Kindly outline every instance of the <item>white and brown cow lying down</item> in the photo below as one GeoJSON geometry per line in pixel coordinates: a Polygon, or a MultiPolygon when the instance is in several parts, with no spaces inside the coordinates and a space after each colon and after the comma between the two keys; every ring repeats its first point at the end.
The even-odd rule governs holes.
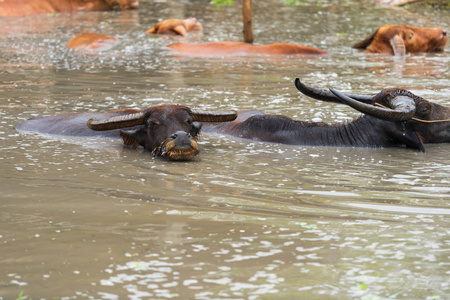
{"type": "Polygon", "coordinates": [[[364,49],[364,53],[380,53],[398,55],[404,55],[408,53],[425,52],[443,52],[448,42],[448,37],[447,32],[439,28],[427,28],[404,26],[400,26],[387,24],[380,27],[369,37],[362,41],[357,43],[352,47],[359,49],[364,49]]]}
{"type": "Polygon", "coordinates": [[[38,14],[64,12],[87,11],[104,11],[116,9],[124,10],[129,9],[134,9],[138,7],[138,0],[0,0],[0,16],[7,17],[21,17],[38,14]]]}

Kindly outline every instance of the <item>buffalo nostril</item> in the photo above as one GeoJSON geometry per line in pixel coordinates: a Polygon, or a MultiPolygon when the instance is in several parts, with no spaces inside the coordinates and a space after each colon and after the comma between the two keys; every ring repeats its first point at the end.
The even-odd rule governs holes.
{"type": "Polygon", "coordinates": [[[442,32],[442,33],[444,37],[447,36],[447,32],[445,31],[442,32]]]}
{"type": "Polygon", "coordinates": [[[177,131],[177,132],[171,135],[170,138],[174,139],[178,139],[189,138],[192,136],[190,134],[183,131],[177,131]]]}

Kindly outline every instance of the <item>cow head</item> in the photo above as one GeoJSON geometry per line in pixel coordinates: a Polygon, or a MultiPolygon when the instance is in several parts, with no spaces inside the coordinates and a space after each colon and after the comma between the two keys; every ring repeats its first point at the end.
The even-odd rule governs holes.
{"type": "Polygon", "coordinates": [[[195,30],[201,30],[202,26],[200,22],[198,22],[196,18],[188,18],[186,19],[169,19],[159,22],[146,31],[147,34],[171,34],[180,35],[184,37],[189,32],[195,30]]]}
{"type": "Polygon", "coordinates": [[[447,32],[439,28],[425,28],[405,26],[388,25],[380,26],[373,35],[366,39],[354,45],[353,47],[359,49],[365,49],[365,53],[382,53],[398,55],[403,55],[407,53],[424,52],[443,52],[448,42],[448,37],[447,32]]]}
{"type": "Polygon", "coordinates": [[[121,10],[134,9],[138,8],[139,5],[138,0],[105,0],[106,3],[112,8],[116,8],[121,10]]]}
{"type": "Polygon", "coordinates": [[[154,156],[159,156],[166,157],[172,160],[186,160],[198,155],[198,146],[196,140],[201,128],[201,122],[225,122],[234,120],[237,115],[235,112],[210,112],[194,111],[185,106],[175,105],[165,105],[163,106],[152,107],[139,112],[126,115],[119,116],[97,121],[90,119],[87,123],[88,127],[94,130],[109,130],[138,126],[138,128],[133,130],[123,130],[119,132],[126,146],[137,147],[141,146],[150,151],[152,151],[154,156]]]}
{"type": "Polygon", "coordinates": [[[296,87],[303,93],[313,98],[326,101],[346,104],[368,116],[374,117],[377,119],[390,122],[385,127],[388,135],[403,142],[409,147],[418,149],[424,151],[424,143],[450,143],[450,108],[434,103],[428,101],[404,89],[389,89],[383,90],[377,94],[368,96],[364,95],[350,94],[344,94],[333,89],[326,90],[313,88],[306,86],[297,78],[295,82],[296,87]]]}
{"type": "Polygon", "coordinates": [[[202,28],[202,26],[200,22],[198,22],[196,18],[188,18],[184,20],[183,19],[184,27],[185,27],[187,32],[195,30],[201,30],[202,28]]]}

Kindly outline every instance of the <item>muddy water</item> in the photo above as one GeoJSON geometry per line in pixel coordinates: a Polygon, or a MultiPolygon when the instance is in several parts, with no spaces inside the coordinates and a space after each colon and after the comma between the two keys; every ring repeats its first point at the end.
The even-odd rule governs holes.
{"type": "Polygon", "coordinates": [[[254,4],[254,30],[256,43],[290,42],[323,48],[333,54],[320,57],[263,57],[189,58],[170,54],[165,46],[175,41],[241,40],[240,3],[220,9],[201,2],[143,2],[138,12],[81,13],[34,16],[22,19],[0,19],[0,299],[146,299],[445,299],[450,292],[449,269],[450,162],[448,145],[427,145],[425,154],[406,149],[368,149],[291,146],[246,141],[224,136],[203,134],[200,141],[201,153],[195,161],[174,163],[152,158],[149,153],[125,148],[117,141],[51,137],[17,132],[14,127],[23,120],[33,116],[75,112],[104,111],[120,108],[142,108],[163,104],[181,104],[200,109],[254,109],[309,121],[346,122],[360,115],[346,106],[318,102],[300,95],[293,85],[294,77],[301,77],[307,84],[358,93],[374,93],[385,87],[401,86],[437,103],[449,105],[450,59],[449,50],[442,54],[417,54],[401,59],[380,55],[365,55],[349,47],[355,42],[369,35],[381,24],[391,23],[450,28],[450,15],[444,12],[410,12],[400,9],[377,7],[362,1],[307,1],[303,6],[272,0],[254,4]],[[203,24],[204,34],[191,34],[187,39],[147,37],[143,32],[161,18],[196,16],[203,24]],[[121,37],[121,42],[116,48],[98,55],[84,55],[65,50],[64,45],[71,36],[90,31],[121,37]]]}

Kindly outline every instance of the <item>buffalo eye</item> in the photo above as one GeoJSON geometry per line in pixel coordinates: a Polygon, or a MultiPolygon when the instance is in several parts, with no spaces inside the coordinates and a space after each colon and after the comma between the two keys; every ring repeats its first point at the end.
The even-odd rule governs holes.
{"type": "Polygon", "coordinates": [[[189,125],[192,125],[193,121],[191,119],[187,119],[185,122],[189,125]]]}
{"type": "Polygon", "coordinates": [[[154,126],[161,125],[161,123],[157,121],[147,120],[147,123],[149,127],[154,126]]]}
{"type": "Polygon", "coordinates": [[[412,32],[409,36],[410,41],[412,39],[414,34],[412,32]]]}

